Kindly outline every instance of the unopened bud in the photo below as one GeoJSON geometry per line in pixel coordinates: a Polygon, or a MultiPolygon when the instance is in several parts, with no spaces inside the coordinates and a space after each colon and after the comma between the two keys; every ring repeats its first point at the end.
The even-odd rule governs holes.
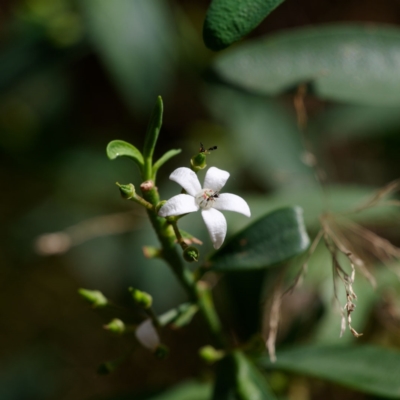
{"type": "Polygon", "coordinates": [[[135,188],[133,184],[122,185],[117,182],[118,183],[116,183],[120,190],[121,196],[125,199],[129,199],[135,196],[135,188]]]}
{"type": "Polygon", "coordinates": [[[104,329],[108,330],[113,333],[118,334],[122,334],[125,330],[125,325],[123,321],[119,319],[116,318],[114,319],[106,325],[104,325],[104,329]]]}
{"type": "Polygon", "coordinates": [[[97,369],[97,373],[100,375],[107,375],[113,372],[117,367],[111,362],[104,362],[106,363],[102,363],[97,369]]]}
{"type": "Polygon", "coordinates": [[[208,364],[212,364],[221,359],[225,356],[225,352],[221,350],[218,350],[213,347],[209,345],[208,345],[199,349],[199,356],[208,364]]]}
{"type": "Polygon", "coordinates": [[[78,293],[95,308],[101,307],[105,307],[108,303],[107,299],[100,291],[96,290],[88,290],[82,288],[78,290],[78,293]]]}
{"type": "Polygon", "coordinates": [[[169,348],[166,346],[162,344],[160,344],[156,349],[154,353],[155,357],[159,359],[164,359],[168,356],[169,352],[169,348]]]}
{"type": "Polygon", "coordinates": [[[150,308],[152,306],[152,302],[153,300],[151,295],[147,293],[131,287],[130,286],[129,290],[135,303],[141,306],[146,309],[150,308]]]}
{"type": "Polygon", "coordinates": [[[154,181],[150,180],[147,180],[140,185],[140,190],[141,188],[142,192],[146,192],[149,191],[154,188],[154,181]]]}
{"type": "Polygon", "coordinates": [[[186,261],[189,262],[197,262],[199,258],[199,254],[200,254],[198,249],[192,246],[188,246],[190,247],[185,248],[183,252],[183,256],[186,261]]]}
{"type": "Polygon", "coordinates": [[[203,169],[207,166],[206,161],[206,155],[204,152],[200,152],[191,158],[191,163],[192,169],[196,172],[203,169]]]}

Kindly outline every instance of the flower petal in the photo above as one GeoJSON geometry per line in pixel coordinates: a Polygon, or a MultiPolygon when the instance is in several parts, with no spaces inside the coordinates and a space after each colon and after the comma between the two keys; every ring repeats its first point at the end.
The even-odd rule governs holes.
{"type": "Polygon", "coordinates": [[[180,167],[172,172],[169,178],[173,181],[177,182],[186,192],[192,196],[194,196],[201,191],[201,186],[197,176],[191,169],[184,167],[180,167]]]}
{"type": "Polygon", "coordinates": [[[213,208],[208,209],[204,209],[201,211],[203,219],[205,223],[207,228],[214,247],[216,249],[220,248],[225,238],[227,230],[227,225],[226,220],[222,213],[217,210],[213,208]]]}
{"type": "Polygon", "coordinates": [[[158,215],[164,217],[171,216],[175,216],[197,211],[199,207],[196,203],[195,198],[190,195],[184,194],[178,194],[167,201],[159,210],[158,215]]]}
{"type": "Polygon", "coordinates": [[[216,198],[213,207],[219,210],[223,210],[234,211],[243,214],[248,217],[252,216],[251,215],[250,209],[247,203],[244,199],[239,196],[233,194],[227,193],[220,194],[218,198],[216,198]]]}
{"type": "Polygon", "coordinates": [[[204,182],[204,189],[211,189],[218,192],[224,186],[230,175],[227,171],[222,170],[215,167],[210,167],[212,168],[209,168],[206,174],[204,182]]]}
{"type": "Polygon", "coordinates": [[[159,336],[151,320],[152,319],[147,319],[141,323],[137,328],[135,332],[136,337],[139,342],[145,347],[153,351],[159,346],[160,342],[159,336]]]}

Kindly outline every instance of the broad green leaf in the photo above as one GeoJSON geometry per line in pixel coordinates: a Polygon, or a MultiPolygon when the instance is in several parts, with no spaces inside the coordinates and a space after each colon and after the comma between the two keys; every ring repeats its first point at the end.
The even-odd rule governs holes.
{"type": "Polygon", "coordinates": [[[400,352],[370,345],[350,346],[330,345],[332,346],[309,346],[278,352],[276,363],[272,364],[267,356],[261,357],[259,364],[267,369],[277,369],[326,380],[364,392],[386,397],[400,399],[400,352]]]}
{"type": "Polygon", "coordinates": [[[155,177],[156,174],[159,168],[163,165],[173,157],[181,153],[182,150],[180,149],[172,149],[168,151],[163,155],[163,156],[154,163],[153,168],[153,176],[155,177]]]}
{"type": "Polygon", "coordinates": [[[272,394],[264,377],[254,364],[240,351],[236,351],[226,357],[218,363],[216,373],[216,381],[212,400],[273,400],[277,398],[272,394]]]}
{"type": "Polygon", "coordinates": [[[225,48],[244,37],[260,24],[264,18],[274,10],[278,6],[285,0],[213,0],[208,9],[203,29],[203,36],[204,42],[208,48],[217,51],[225,48]]]}
{"type": "Polygon", "coordinates": [[[302,214],[302,209],[298,207],[290,207],[277,210],[261,218],[237,234],[230,240],[219,250],[212,255],[207,264],[211,270],[223,272],[266,268],[287,260],[305,251],[309,245],[309,239],[305,227],[302,214]]]}
{"type": "Polygon", "coordinates": [[[149,121],[145,137],[143,152],[143,156],[145,160],[148,159],[151,161],[158,137],[162,125],[163,113],[163,102],[161,96],[158,96],[157,100],[149,121]]]}
{"type": "Polygon", "coordinates": [[[271,95],[276,95],[300,83],[310,82],[316,94],[323,98],[348,102],[379,105],[400,105],[400,81],[397,76],[400,66],[400,29],[391,27],[375,25],[347,24],[339,24],[295,29],[245,43],[217,58],[215,65],[217,72],[228,81],[249,91],[271,95]]]}
{"type": "Polygon", "coordinates": [[[113,160],[117,158],[122,156],[131,158],[137,163],[140,168],[142,168],[144,164],[143,156],[138,149],[129,143],[121,140],[113,140],[108,144],[106,149],[107,155],[110,160],[113,160]]]}

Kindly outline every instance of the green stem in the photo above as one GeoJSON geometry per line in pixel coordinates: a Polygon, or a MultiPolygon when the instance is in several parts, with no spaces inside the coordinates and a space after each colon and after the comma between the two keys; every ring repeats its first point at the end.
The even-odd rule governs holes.
{"type": "Polygon", "coordinates": [[[150,203],[140,196],[138,196],[135,192],[134,196],[128,199],[129,200],[133,201],[141,205],[146,208],[146,209],[154,212],[154,206],[150,203]]]}
{"type": "Polygon", "coordinates": [[[143,176],[144,180],[151,180],[153,177],[152,157],[152,153],[151,156],[147,157],[144,158],[144,163],[143,176]]]}
{"type": "MultiPolygon", "coordinates": [[[[174,228],[178,231],[179,236],[177,236],[179,241],[180,233],[175,223],[168,223],[165,218],[159,217],[154,211],[154,209],[147,209],[150,220],[162,246],[162,255],[173,271],[179,281],[186,291],[190,301],[197,304],[202,315],[218,346],[226,349],[226,342],[222,332],[221,324],[213,303],[210,291],[196,281],[194,275],[186,266],[177,250],[175,242],[175,235],[174,228]]],[[[156,188],[152,188],[151,190],[143,192],[143,197],[154,206],[159,203],[160,199],[156,188]]]]}
{"type": "Polygon", "coordinates": [[[184,251],[188,246],[185,242],[180,232],[176,221],[175,221],[171,223],[172,226],[176,237],[179,244],[184,251]]]}

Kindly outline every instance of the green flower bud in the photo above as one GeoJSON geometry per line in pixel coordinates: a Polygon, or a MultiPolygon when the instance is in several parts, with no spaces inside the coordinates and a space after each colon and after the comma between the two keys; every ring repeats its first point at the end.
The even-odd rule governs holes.
{"type": "Polygon", "coordinates": [[[192,169],[196,172],[203,169],[207,166],[206,161],[206,155],[204,152],[200,152],[191,158],[191,163],[192,169]]]}
{"type": "Polygon", "coordinates": [[[99,291],[97,290],[88,290],[82,288],[78,290],[78,293],[95,308],[107,306],[108,302],[107,298],[99,291]]]}
{"type": "Polygon", "coordinates": [[[161,344],[155,349],[154,353],[155,357],[159,359],[164,359],[168,356],[169,352],[169,348],[166,346],[162,344],[161,344]]]}
{"type": "Polygon", "coordinates": [[[123,321],[119,319],[116,318],[114,319],[106,325],[104,325],[104,329],[108,330],[113,333],[118,334],[122,334],[125,330],[125,325],[123,321]]]}
{"type": "Polygon", "coordinates": [[[102,375],[107,375],[113,372],[116,368],[116,366],[111,362],[104,362],[106,363],[102,363],[97,369],[97,374],[102,375]]]}
{"type": "Polygon", "coordinates": [[[129,199],[135,196],[135,188],[133,184],[123,185],[122,185],[117,182],[118,183],[116,183],[120,190],[121,196],[125,199],[129,199]]]}
{"type": "Polygon", "coordinates": [[[189,246],[188,248],[187,246],[183,252],[183,255],[184,259],[188,262],[193,262],[193,261],[197,262],[199,258],[199,254],[200,254],[198,249],[192,246],[189,246]]]}
{"type": "Polygon", "coordinates": [[[131,287],[127,290],[129,290],[135,303],[141,306],[145,309],[147,309],[151,307],[152,306],[152,302],[153,300],[151,295],[147,293],[131,287]]]}
{"type": "Polygon", "coordinates": [[[199,356],[208,364],[212,364],[221,359],[225,356],[225,352],[221,350],[218,350],[213,347],[209,345],[208,345],[199,349],[199,356]]]}

